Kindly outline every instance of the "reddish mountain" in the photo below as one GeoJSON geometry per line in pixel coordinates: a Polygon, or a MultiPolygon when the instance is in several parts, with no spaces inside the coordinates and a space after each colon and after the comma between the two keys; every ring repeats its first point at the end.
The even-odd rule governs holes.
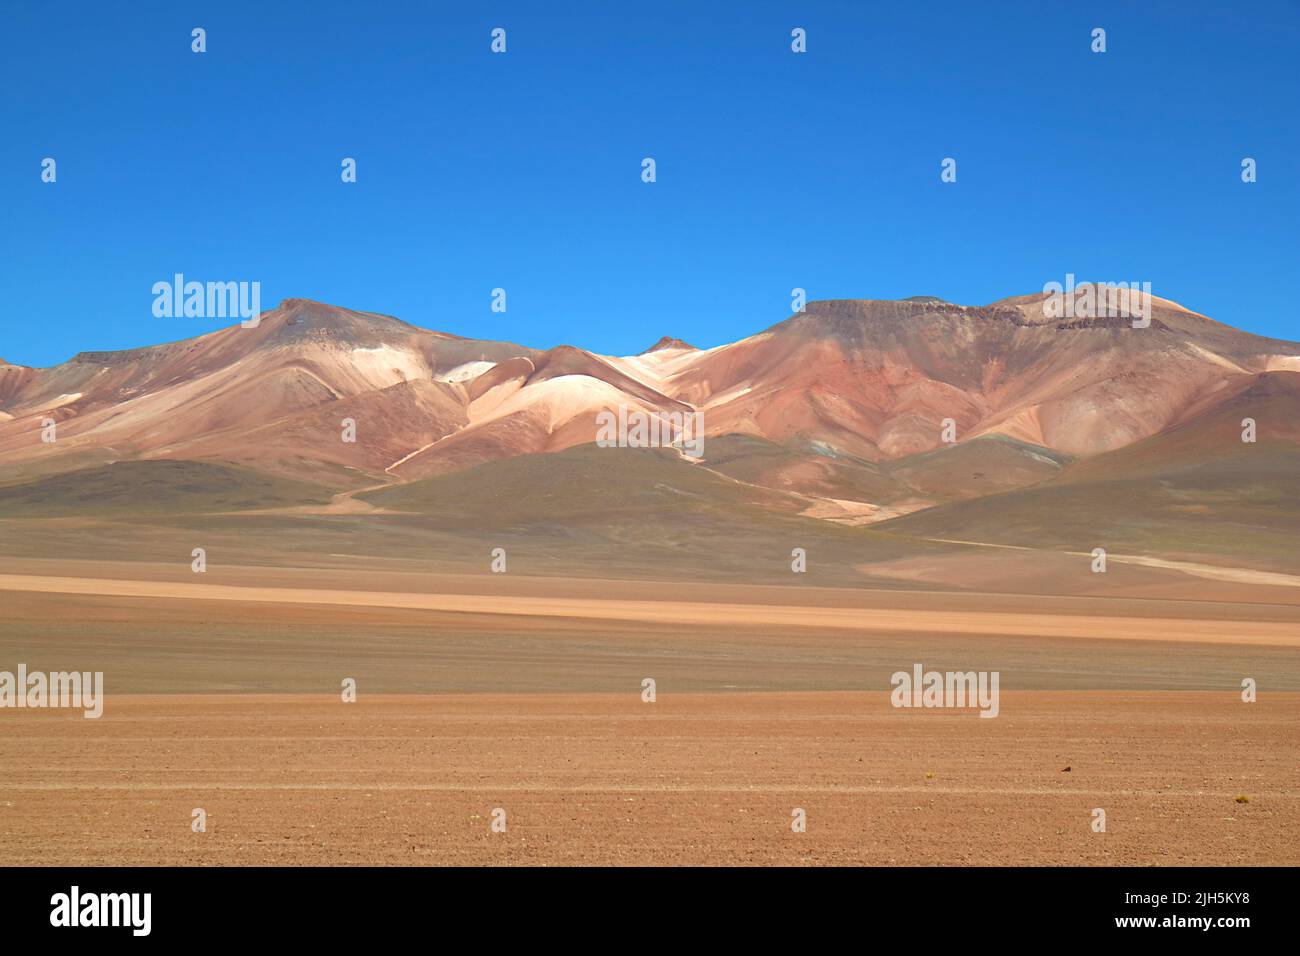
{"type": "Polygon", "coordinates": [[[708,440],[702,465],[737,479],[822,501],[818,515],[873,521],[935,504],[1049,480],[1071,461],[1113,452],[1178,427],[1262,386],[1272,374],[1300,369],[1300,345],[1237,331],[1165,300],[1154,299],[1150,327],[1134,329],[1128,321],[1050,318],[1038,294],[971,308],[925,296],[903,301],[826,301],[740,342],[703,350],[667,336],[636,357],[603,356],[565,345],[544,351],[428,331],[387,316],[291,298],[264,315],[257,329],[235,326],[193,339],[129,351],[82,353],[49,370],[0,365],[0,480],[11,482],[118,460],[174,459],[229,463],[345,489],[424,478],[526,453],[551,452],[595,441],[597,412],[622,406],[645,411],[702,412],[708,440]],[[56,442],[41,441],[44,422],[56,421],[56,442]],[[943,441],[945,420],[951,420],[957,443],[943,441]],[[355,423],[356,442],[343,440],[348,421],[355,423]]]}

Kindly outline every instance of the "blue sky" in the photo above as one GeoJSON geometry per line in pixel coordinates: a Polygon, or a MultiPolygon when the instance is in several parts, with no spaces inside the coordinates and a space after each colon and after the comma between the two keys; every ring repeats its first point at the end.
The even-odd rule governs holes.
{"type": "Polygon", "coordinates": [[[608,353],[633,353],[670,334],[706,347],[753,333],[788,316],[793,286],[816,298],[897,298],[928,293],[970,305],[1035,291],[1071,272],[1084,279],[1151,281],[1154,292],[1256,333],[1300,339],[1295,310],[1299,212],[1300,3],[1120,3],[614,2],[563,3],[45,3],[9,0],[0,30],[2,356],[12,362],[51,365],[80,350],[128,347],[190,337],[229,322],[153,316],[151,286],[181,271],[188,279],[261,281],[263,308],[294,295],[395,315],[428,328],[543,347],[568,342],[608,353]],[[507,29],[507,54],[489,52],[490,29],[507,29]],[[340,182],[342,157],[358,160],[358,183],[340,182]],[[790,30],[807,28],[808,53],[791,53],[790,30]],[[207,29],[207,53],[190,52],[192,27],[207,29]],[[58,182],[40,182],[43,157],[58,160],[58,182]],[[957,159],[957,183],[940,182],[942,158],[957,159]],[[1107,53],[1090,52],[1090,31],[1107,29],[1107,53]],[[1241,183],[1240,163],[1255,157],[1259,182],[1241,183]],[[508,312],[490,311],[492,288],[507,289],[508,312]],[[658,182],[640,181],[644,156],[656,158],[658,182]]]}

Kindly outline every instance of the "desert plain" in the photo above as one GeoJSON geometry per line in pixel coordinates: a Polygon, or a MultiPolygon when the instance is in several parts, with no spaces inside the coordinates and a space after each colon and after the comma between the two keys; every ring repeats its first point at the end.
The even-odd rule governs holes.
{"type": "MultiPolygon", "coordinates": [[[[196,575],[185,565],[5,557],[0,562],[0,655],[35,669],[77,666],[105,672],[105,715],[94,721],[63,710],[10,710],[0,715],[0,850],[9,864],[797,865],[1148,864],[1300,864],[1300,608],[1292,588],[1275,585],[1277,603],[1242,602],[1260,587],[1202,580],[1202,599],[712,584],[499,574],[231,566],[196,575]],[[999,717],[980,720],[977,711],[891,708],[889,675],[917,662],[932,668],[1001,672],[999,717]],[[1241,701],[1242,677],[1259,681],[1257,702],[1241,701]],[[342,701],[343,679],[356,680],[356,702],[342,701]],[[655,701],[642,700],[645,677],[656,681],[655,701]],[[206,831],[192,830],[193,810],[205,811],[206,831]],[[806,831],[791,830],[795,810],[804,810],[806,831]],[[1105,810],[1106,831],[1093,831],[1096,809],[1105,810]]],[[[1186,572],[1133,566],[1136,592],[1177,590],[1186,572]]]]}

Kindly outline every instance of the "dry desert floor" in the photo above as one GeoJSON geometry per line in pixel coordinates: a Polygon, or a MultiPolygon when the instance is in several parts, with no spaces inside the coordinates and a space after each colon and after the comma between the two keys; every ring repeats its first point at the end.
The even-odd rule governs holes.
{"type": "Polygon", "coordinates": [[[354,705],[316,695],[128,695],[109,700],[105,716],[96,722],[42,710],[6,716],[0,741],[0,851],[8,864],[408,864],[742,864],[970,865],[975,864],[1300,864],[1300,775],[1294,753],[1300,694],[1273,695],[1251,706],[1221,693],[1012,692],[1003,695],[1001,716],[987,721],[967,711],[894,711],[884,693],[668,694],[644,704],[638,694],[361,696],[354,705]],[[191,830],[195,808],[206,811],[207,832],[191,830]],[[806,812],[807,831],[791,831],[795,808],[806,812]],[[1092,830],[1096,807],[1105,810],[1106,832],[1092,830]],[[505,832],[491,830],[496,810],[504,811],[505,832]]]}
{"type": "Polygon", "coordinates": [[[1300,610],[1295,604],[743,586],[232,568],[199,580],[190,571],[98,562],[0,565],[0,669],[104,671],[105,715],[92,721],[66,710],[0,710],[0,858],[10,864],[526,864],[893,864],[1300,864],[1300,610]],[[1001,676],[1000,716],[982,720],[974,710],[903,710],[889,706],[889,675],[917,663],[929,669],[997,670],[1001,676]],[[1241,701],[1241,680],[1258,681],[1258,702],[1241,701]],[[642,701],[642,678],[656,679],[657,700],[642,701]],[[343,679],[357,681],[356,703],[341,700],[343,679]],[[795,809],[806,812],[807,832],[792,832],[795,809]],[[192,830],[193,810],[206,812],[206,832],[192,830]],[[1095,809],[1105,810],[1105,832],[1094,831],[1095,809]]]}

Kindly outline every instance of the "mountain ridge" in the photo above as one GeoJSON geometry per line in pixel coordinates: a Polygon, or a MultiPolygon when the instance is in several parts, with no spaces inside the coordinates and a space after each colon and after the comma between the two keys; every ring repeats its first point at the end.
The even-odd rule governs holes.
{"type": "Polygon", "coordinates": [[[595,441],[597,413],[622,407],[646,412],[701,413],[708,440],[744,435],[784,450],[737,466],[754,485],[814,495],[829,489],[894,489],[891,508],[927,507],[934,495],[964,497],[984,487],[975,477],[960,488],[946,448],[989,436],[1012,440],[961,458],[993,462],[1018,481],[1044,480],[1058,461],[1088,459],[1152,437],[1241,394],[1270,374],[1300,369],[1300,344],[1239,331],[1168,300],[1152,297],[1150,327],[1134,329],[1126,319],[1093,323],[1056,319],[1044,312],[1042,293],[968,307],[925,295],[903,300],[822,299],[750,336],[705,350],[667,336],[637,356],[609,356],[566,344],[542,349],[427,330],[392,316],[292,297],[263,313],[257,327],[230,326],[183,340],[117,351],[89,351],[45,369],[0,364],[0,479],[55,474],[119,459],[192,460],[234,465],[292,479],[322,481],[340,490],[423,479],[518,455],[556,452],[595,441]],[[887,480],[860,469],[912,461],[887,480]],[[49,421],[56,425],[56,441],[40,440],[49,421]],[[356,440],[343,439],[350,420],[356,440]]]}

